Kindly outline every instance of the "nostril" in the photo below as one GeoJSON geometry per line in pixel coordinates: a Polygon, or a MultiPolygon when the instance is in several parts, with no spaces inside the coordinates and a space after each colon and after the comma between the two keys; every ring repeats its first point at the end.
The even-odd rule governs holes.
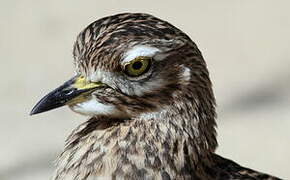
{"type": "Polygon", "coordinates": [[[68,90],[66,90],[62,92],[66,95],[70,95],[75,91],[72,89],[68,90]]]}

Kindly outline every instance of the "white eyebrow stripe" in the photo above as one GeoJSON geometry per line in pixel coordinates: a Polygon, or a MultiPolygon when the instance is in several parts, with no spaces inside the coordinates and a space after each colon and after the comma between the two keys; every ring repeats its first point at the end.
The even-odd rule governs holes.
{"type": "Polygon", "coordinates": [[[152,57],[157,54],[156,53],[160,52],[160,50],[154,47],[147,46],[141,45],[137,45],[139,46],[135,46],[131,49],[126,52],[123,59],[122,63],[126,63],[131,61],[136,58],[140,56],[152,57]]]}

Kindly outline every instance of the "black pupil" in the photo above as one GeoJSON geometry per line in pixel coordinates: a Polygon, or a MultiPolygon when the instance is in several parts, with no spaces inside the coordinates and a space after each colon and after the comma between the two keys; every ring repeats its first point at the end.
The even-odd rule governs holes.
{"type": "Polygon", "coordinates": [[[138,70],[142,67],[143,63],[139,61],[135,62],[132,64],[133,69],[138,70]]]}

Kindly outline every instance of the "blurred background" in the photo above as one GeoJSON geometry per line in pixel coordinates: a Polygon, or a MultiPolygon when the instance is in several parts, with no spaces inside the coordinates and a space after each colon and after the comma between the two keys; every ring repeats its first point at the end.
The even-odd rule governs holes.
{"type": "Polygon", "coordinates": [[[143,1],[123,0],[87,1],[55,0],[46,1],[36,0],[0,0],[0,73],[1,79],[0,100],[0,180],[48,180],[54,169],[54,161],[58,153],[62,151],[65,139],[72,130],[87,118],[72,112],[66,107],[31,117],[29,113],[34,104],[48,92],[61,84],[73,75],[72,52],[72,45],[78,33],[90,23],[102,17],[122,12],[146,12],[166,20],[183,30],[197,43],[207,62],[213,83],[218,106],[218,137],[219,147],[217,151],[220,155],[230,158],[242,165],[278,176],[285,179],[290,179],[290,52],[289,44],[290,40],[290,2],[286,0],[227,0],[211,1],[207,0],[197,1],[165,1],[149,0],[143,1]]]}

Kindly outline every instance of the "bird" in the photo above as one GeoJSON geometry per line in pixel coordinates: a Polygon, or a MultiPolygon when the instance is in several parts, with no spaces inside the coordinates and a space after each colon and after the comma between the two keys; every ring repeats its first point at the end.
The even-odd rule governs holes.
{"type": "Polygon", "coordinates": [[[194,41],[184,32],[168,22],[146,13],[122,13],[101,18],[87,26],[77,37],[73,49],[73,56],[75,68],[75,76],[45,96],[35,105],[30,114],[33,115],[67,105],[72,111],[87,116],[87,120],[74,129],[68,137],[63,151],[59,156],[56,162],[56,169],[52,180],[82,180],[115,179],[172,180],[194,179],[199,180],[222,180],[251,179],[275,180],[279,178],[244,167],[215,153],[217,147],[216,102],[207,66],[201,52],[194,41]]]}

